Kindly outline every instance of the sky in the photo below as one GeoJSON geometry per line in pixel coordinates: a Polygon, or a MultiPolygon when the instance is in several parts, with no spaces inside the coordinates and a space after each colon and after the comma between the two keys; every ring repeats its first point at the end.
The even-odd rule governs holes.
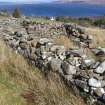
{"type": "MultiPolygon", "coordinates": [[[[32,2],[33,3],[33,2],[36,2],[37,3],[37,2],[52,2],[52,1],[57,1],[57,0],[0,0],[0,2],[17,2],[17,3],[21,3],[21,2],[32,2]]],[[[69,1],[88,1],[88,0],[69,0],[69,1]]],[[[63,0],[63,1],[65,1],[63,0]]],[[[62,1],[62,0],[61,0],[62,1]]],[[[67,1],[67,0],[66,1],[67,1]]]]}
{"type": "Polygon", "coordinates": [[[0,0],[0,2],[51,2],[55,0],[53,0],[0,0]]]}

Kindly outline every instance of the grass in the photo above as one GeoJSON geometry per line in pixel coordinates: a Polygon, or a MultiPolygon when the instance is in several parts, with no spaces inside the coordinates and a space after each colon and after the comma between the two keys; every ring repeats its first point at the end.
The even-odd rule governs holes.
{"type": "Polygon", "coordinates": [[[26,101],[21,97],[20,96],[21,92],[21,88],[14,82],[12,82],[14,81],[9,78],[11,77],[6,77],[8,76],[4,77],[4,74],[0,74],[0,91],[1,89],[0,94],[0,105],[27,105],[26,101]]]}
{"type": "Polygon", "coordinates": [[[30,66],[27,62],[22,56],[17,54],[8,47],[5,45],[3,41],[0,41],[0,105],[85,105],[83,101],[80,97],[76,97],[71,90],[66,87],[61,79],[58,75],[54,73],[50,73],[47,79],[37,68],[30,66]]]}
{"type": "Polygon", "coordinates": [[[93,41],[91,47],[100,47],[98,46],[103,47],[105,47],[105,29],[101,29],[96,27],[88,27],[90,28],[86,28],[86,33],[89,33],[87,34],[92,35],[93,39],[93,41]]]}
{"type": "Polygon", "coordinates": [[[73,48],[75,48],[75,46],[73,42],[74,41],[72,41],[69,39],[67,39],[69,38],[63,35],[62,35],[58,37],[55,41],[56,44],[60,45],[64,45],[66,49],[73,48]]]}

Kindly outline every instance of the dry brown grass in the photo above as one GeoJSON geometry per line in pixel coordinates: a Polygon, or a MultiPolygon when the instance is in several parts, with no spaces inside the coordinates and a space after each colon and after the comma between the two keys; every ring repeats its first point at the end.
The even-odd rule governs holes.
{"type": "Polygon", "coordinates": [[[75,47],[73,41],[72,41],[67,37],[63,35],[60,36],[60,37],[55,40],[55,43],[59,45],[64,45],[67,49],[70,48],[74,48],[75,47]]]}
{"type": "Polygon", "coordinates": [[[52,73],[48,76],[51,78],[47,79],[45,77],[40,71],[33,67],[29,66],[27,62],[22,56],[17,54],[4,44],[4,42],[0,41],[0,91],[1,89],[0,96],[0,105],[84,105],[84,104],[83,100],[79,97],[77,97],[71,92],[68,89],[61,80],[61,78],[56,74],[52,73]],[[21,97],[24,95],[24,98],[21,97]],[[32,92],[29,91],[32,90],[32,92]]]}
{"type": "Polygon", "coordinates": [[[105,47],[105,29],[102,29],[94,27],[88,27],[90,28],[86,28],[86,32],[91,35],[92,35],[93,38],[92,47],[97,47],[102,46],[100,47],[105,47]]]}
{"type": "MultiPolygon", "coordinates": [[[[105,29],[101,29],[96,27],[88,27],[90,28],[85,28],[85,32],[90,35],[92,36],[93,40],[91,46],[92,47],[100,47],[98,46],[103,47],[105,47],[105,29]]],[[[74,43],[72,42],[74,41],[72,41],[65,36],[63,35],[61,36],[55,40],[55,43],[59,45],[63,45],[67,48],[72,48],[76,47],[74,43]]]]}

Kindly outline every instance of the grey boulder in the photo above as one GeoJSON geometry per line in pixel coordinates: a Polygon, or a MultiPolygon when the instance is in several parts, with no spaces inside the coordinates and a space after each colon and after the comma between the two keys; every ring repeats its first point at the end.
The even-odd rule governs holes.
{"type": "Polygon", "coordinates": [[[73,66],[67,62],[65,60],[62,64],[62,69],[65,75],[72,75],[76,74],[76,70],[75,66],[73,66]]]}

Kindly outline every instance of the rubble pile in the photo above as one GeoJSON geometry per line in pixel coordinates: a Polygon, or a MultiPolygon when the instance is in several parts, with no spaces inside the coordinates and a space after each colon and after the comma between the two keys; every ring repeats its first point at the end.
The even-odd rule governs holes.
{"type": "Polygon", "coordinates": [[[58,32],[59,34],[63,34],[68,36],[72,41],[77,42],[78,42],[78,48],[76,49],[67,49],[62,45],[58,45],[54,42],[54,38],[50,36],[52,32],[52,34],[57,37],[51,30],[52,30],[52,25],[39,23],[29,23],[25,21],[24,22],[24,27],[20,26],[22,27],[22,31],[18,30],[18,31],[11,32],[10,30],[6,31],[6,33],[2,27],[0,31],[5,42],[18,53],[22,54],[25,58],[27,58],[30,62],[41,70],[47,73],[51,72],[50,71],[59,73],[62,78],[70,85],[74,84],[77,88],[77,89],[90,95],[94,98],[98,100],[105,101],[105,61],[96,61],[94,58],[90,57],[84,53],[83,48],[84,50],[84,46],[90,49],[94,54],[99,55],[105,55],[105,53],[104,49],[94,48],[90,48],[89,44],[92,43],[92,39],[90,35],[85,35],[85,33],[81,27],[77,27],[73,25],[67,24],[59,24],[53,25],[53,32],[58,32]],[[59,33],[60,30],[63,33],[59,33]],[[66,30],[66,34],[64,34],[65,32],[66,30]]]}
{"type": "Polygon", "coordinates": [[[49,38],[53,37],[51,38],[55,38],[60,35],[65,35],[66,33],[66,31],[63,24],[61,23],[52,23],[38,22],[27,20],[26,20],[22,22],[22,24],[26,30],[28,34],[32,35],[33,36],[44,37],[49,38]]]}
{"type": "Polygon", "coordinates": [[[85,32],[84,28],[80,26],[69,24],[65,24],[64,26],[66,30],[67,34],[67,37],[72,39],[72,41],[74,41],[78,47],[82,46],[87,47],[91,47],[89,46],[92,42],[92,36],[91,35],[87,35],[85,32]]]}

